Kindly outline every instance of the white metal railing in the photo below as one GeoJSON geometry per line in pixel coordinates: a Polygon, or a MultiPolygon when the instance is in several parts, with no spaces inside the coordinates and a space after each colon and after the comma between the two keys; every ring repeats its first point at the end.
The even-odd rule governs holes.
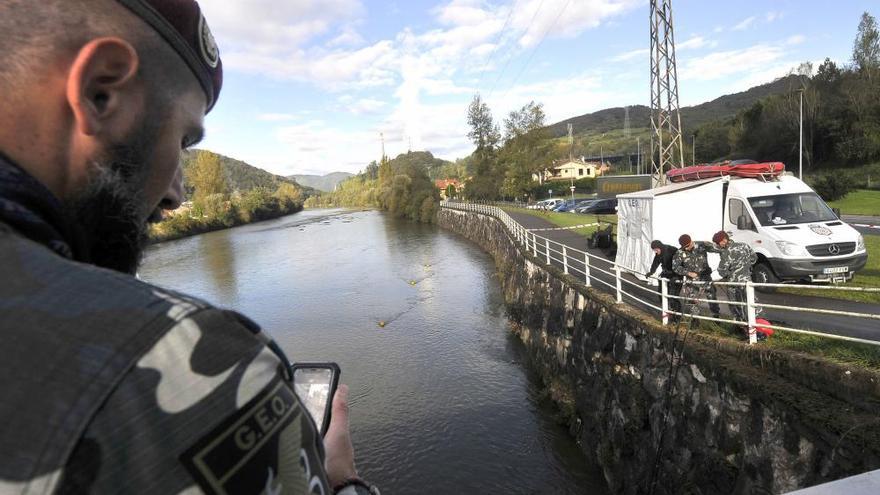
{"type": "Polygon", "coordinates": [[[689,281],[682,283],[697,286],[739,286],[745,289],[745,301],[720,301],[703,297],[691,298],[670,293],[668,279],[651,277],[659,282],[659,290],[647,287],[639,282],[628,279],[624,274],[642,275],[614,262],[539,235],[515,221],[507,212],[491,204],[451,201],[443,201],[440,207],[482,214],[494,217],[504,224],[513,240],[533,257],[547,264],[561,266],[564,274],[571,276],[587,286],[606,289],[615,296],[617,303],[624,303],[626,299],[660,312],[662,325],[667,325],[673,316],[728,323],[747,328],[750,343],[757,343],[757,326],[793,333],[821,336],[835,339],[880,346],[880,341],[871,340],[779,325],[757,323],[758,314],[763,308],[875,320],[880,320],[880,314],[863,313],[826,309],[787,306],[758,302],[755,296],[755,289],[761,287],[771,287],[804,288],[876,293],[880,293],[880,288],[850,287],[836,287],[784,284],[765,284],[750,282],[711,282],[689,281]],[[745,307],[746,321],[699,315],[697,311],[687,313],[670,309],[671,300],[679,301],[682,308],[688,305],[695,307],[700,303],[726,304],[730,307],[735,306],[745,307]],[[636,290],[649,295],[643,298],[635,295],[636,290]],[[653,303],[648,297],[655,298],[653,303]]]}

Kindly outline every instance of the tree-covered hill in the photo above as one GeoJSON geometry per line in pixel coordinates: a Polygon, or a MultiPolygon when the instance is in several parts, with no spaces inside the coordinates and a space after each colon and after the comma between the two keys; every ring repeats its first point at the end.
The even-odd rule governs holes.
{"type": "MultiPolygon", "coordinates": [[[[304,197],[315,193],[312,188],[300,185],[295,180],[274,174],[253,166],[245,162],[222,155],[216,154],[218,156],[225,175],[226,182],[229,192],[245,192],[260,187],[275,191],[283,183],[289,183],[302,190],[304,197]]],[[[213,153],[205,150],[189,150],[182,153],[182,162],[185,178],[195,162],[197,156],[201,153],[213,153]]],[[[191,197],[193,191],[191,186],[187,183],[187,196],[191,197]]]]}
{"type": "Polygon", "coordinates": [[[295,181],[301,185],[321,191],[328,192],[333,191],[340,182],[354,175],[346,172],[333,172],[328,174],[322,175],[300,174],[287,176],[287,178],[295,181]]]}
{"type": "MultiPolygon", "coordinates": [[[[800,86],[799,76],[789,75],[772,82],[751,88],[743,92],[722,96],[711,101],[681,109],[682,126],[685,132],[711,121],[730,118],[758,101],[771,95],[789,93],[800,86]]],[[[625,108],[615,107],[567,119],[548,126],[548,134],[555,138],[567,136],[567,124],[572,123],[574,135],[605,133],[622,130],[624,126],[625,108]]],[[[650,120],[650,108],[642,105],[634,105],[629,107],[630,122],[633,129],[648,128],[650,120]]]]}

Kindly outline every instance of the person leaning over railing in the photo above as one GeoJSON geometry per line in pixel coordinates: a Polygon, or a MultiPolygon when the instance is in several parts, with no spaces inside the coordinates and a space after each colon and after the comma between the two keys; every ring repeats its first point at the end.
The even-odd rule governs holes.
{"type": "Polygon", "coordinates": [[[217,46],[197,3],[192,0],[4,0],[0,2],[0,375],[4,378],[0,406],[0,493],[217,493],[350,494],[375,492],[357,476],[348,422],[347,388],[342,384],[333,399],[331,423],[324,439],[294,392],[289,362],[275,342],[246,317],[144,282],[134,276],[144,246],[146,224],[182,202],[181,151],[202,139],[204,115],[215,105],[221,87],[222,67],[217,46]]]}
{"type": "Polygon", "coordinates": [[[693,241],[689,234],[682,234],[679,239],[681,248],[676,253],[673,259],[673,271],[683,279],[682,297],[686,298],[682,306],[684,314],[698,314],[699,304],[696,300],[705,289],[707,299],[711,300],[709,307],[713,317],[717,319],[720,315],[720,307],[716,301],[717,297],[715,287],[712,283],[711,275],[712,271],[708,264],[707,252],[716,252],[717,248],[713,244],[703,241],[693,241]],[[703,282],[698,284],[693,282],[703,282]]]}
{"type": "MultiPolygon", "coordinates": [[[[733,283],[742,284],[751,281],[751,270],[757,259],[757,255],[748,244],[732,241],[726,232],[722,230],[713,235],[713,242],[718,246],[720,255],[720,262],[717,270],[723,281],[733,283]]],[[[746,303],[746,289],[744,285],[727,285],[728,300],[732,302],[746,303]]],[[[747,321],[747,311],[745,306],[734,304],[728,304],[732,315],[739,321],[747,321]]]]}
{"type": "MultiPolygon", "coordinates": [[[[673,246],[664,244],[658,240],[653,240],[650,245],[652,250],[655,254],[650,268],[646,275],[647,277],[651,277],[659,267],[661,268],[660,277],[668,280],[668,296],[674,296],[669,298],[669,309],[675,312],[680,312],[681,308],[680,300],[676,297],[680,294],[682,285],[681,278],[673,269],[673,261],[678,249],[673,246]]],[[[673,322],[677,322],[681,316],[677,314],[672,314],[669,319],[673,322]]],[[[661,293],[660,297],[662,305],[663,296],[661,293]]]]}

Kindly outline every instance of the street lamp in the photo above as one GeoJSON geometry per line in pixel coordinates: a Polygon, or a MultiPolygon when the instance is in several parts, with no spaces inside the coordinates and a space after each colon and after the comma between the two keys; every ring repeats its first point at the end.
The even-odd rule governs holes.
{"type": "Polygon", "coordinates": [[[798,90],[800,98],[799,111],[799,179],[803,179],[802,173],[803,155],[803,101],[804,89],[802,88],[798,90]]]}
{"type": "Polygon", "coordinates": [[[696,164],[695,156],[695,152],[696,146],[695,148],[695,143],[696,133],[692,134],[692,165],[696,164]]]}

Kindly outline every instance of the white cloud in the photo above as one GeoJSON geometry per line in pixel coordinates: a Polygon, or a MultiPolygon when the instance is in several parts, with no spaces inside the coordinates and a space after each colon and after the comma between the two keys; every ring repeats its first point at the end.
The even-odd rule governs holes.
{"type": "Polygon", "coordinates": [[[327,45],[331,47],[344,46],[354,46],[363,44],[365,40],[356,30],[353,26],[345,26],[336,37],[329,41],[327,45]]]}
{"type": "Polygon", "coordinates": [[[295,120],[300,117],[294,114],[282,113],[264,113],[257,116],[257,120],[261,121],[270,122],[278,122],[295,120]]]}
{"type": "Polygon", "coordinates": [[[574,37],[586,30],[598,27],[602,23],[642,5],[643,0],[523,0],[518,2],[511,20],[511,26],[522,33],[518,41],[520,46],[528,48],[537,44],[546,33],[552,37],[574,37]]]}
{"type": "Polygon", "coordinates": [[[614,62],[619,62],[631,60],[637,58],[643,58],[647,59],[650,52],[651,51],[647,48],[633,50],[619,54],[609,59],[614,62]]]}
{"type": "Polygon", "coordinates": [[[745,30],[749,28],[754,24],[757,19],[757,16],[750,16],[737,24],[731,29],[735,31],[745,30]]]}
{"type": "Polygon", "coordinates": [[[360,0],[301,0],[295,1],[251,0],[247,2],[223,0],[202,0],[200,4],[205,13],[206,18],[220,44],[221,54],[228,50],[242,50],[265,53],[276,53],[298,48],[315,37],[327,33],[336,24],[356,19],[363,14],[364,8],[360,0]]]}
{"type": "Polygon", "coordinates": [[[786,40],[786,44],[789,45],[797,45],[802,44],[805,40],[806,42],[806,37],[803,35],[797,34],[799,35],[794,35],[790,37],[786,40]]]}
{"type": "Polygon", "coordinates": [[[386,106],[387,102],[371,98],[362,98],[348,105],[347,110],[355,115],[370,114],[375,114],[386,106]]]}
{"type": "Polygon", "coordinates": [[[779,61],[785,55],[785,51],[780,47],[766,44],[761,44],[743,49],[715,52],[704,56],[684,59],[684,66],[679,75],[684,79],[690,79],[704,81],[715,80],[732,76],[738,76],[755,70],[759,70],[779,61]]]}
{"type": "Polygon", "coordinates": [[[783,13],[781,12],[771,11],[766,14],[765,17],[766,22],[770,23],[783,18],[783,13]]]}
{"type": "Polygon", "coordinates": [[[717,42],[707,40],[701,36],[693,36],[687,40],[682,42],[676,43],[676,49],[679,50],[697,49],[705,47],[713,47],[717,45],[717,42]]]}

